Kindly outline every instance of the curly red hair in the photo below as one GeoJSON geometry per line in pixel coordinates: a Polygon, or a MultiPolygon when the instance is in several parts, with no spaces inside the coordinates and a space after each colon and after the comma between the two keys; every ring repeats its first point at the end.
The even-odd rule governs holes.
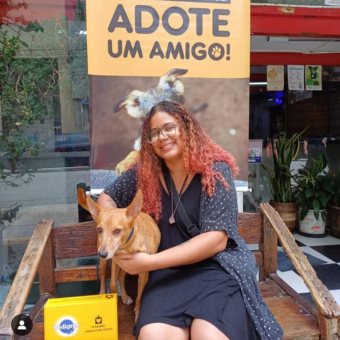
{"type": "Polygon", "coordinates": [[[162,214],[161,195],[161,184],[159,178],[162,168],[161,158],[154,153],[152,146],[147,140],[147,134],[149,131],[151,117],[157,112],[162,111],[174,116],[179,124],[184,147],[183,154],[184,163],[186,170],[190,173],[202,173],[202,192],[206,191],[210,197],[215,193],[216,179],[223,183],[227,190],[229,186],[222,174],[213,170],[215,161],[222,161],[228,164],[234,178],[238,173],[238,168],[235,162],[235,158],[228,152],[223,149],[218,145],[214,143],[188,109],[179,103],[172,101],[163,101],[154,106],[143,122],[141,132],[141,147],[138,170],[138,188],[142,190],[144,197],[143,211],[153,216],[158,222],[162,214]]]}

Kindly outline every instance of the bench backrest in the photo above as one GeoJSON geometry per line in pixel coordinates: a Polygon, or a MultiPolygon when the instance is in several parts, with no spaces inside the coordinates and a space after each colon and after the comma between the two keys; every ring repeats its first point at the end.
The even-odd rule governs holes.
{"type": "MultiPolygon", "coordinates": [[[[52,251],[54,259],[63,259],[89,257],[97,255],[97,234],[94,221],[76,223],[53,228],[52,235],[52,251]]],[[[259,279],[262,281],[269,273],[276,272],[276,251],[277,247],[276,234],[265,228],[266,224],[262,213],[239,213],[239,221],[238,223],[239,233],[245,240],[247,244],[259,244],[259,249],[253,252],[260,269],[260,274],[259,279]]],[[[64,268],[54,269],[54,273],[55,283],[96,280],[97,278],[96,266],[91,265],[89,266],[81,266],[69,268],[64,268]]],[[[110,276],[109,270],[107,275],[110,276]]]]}

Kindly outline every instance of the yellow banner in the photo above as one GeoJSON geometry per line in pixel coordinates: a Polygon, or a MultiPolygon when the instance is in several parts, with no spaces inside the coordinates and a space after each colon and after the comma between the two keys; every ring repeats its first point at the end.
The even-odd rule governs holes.
{"type": "Polygon", "coordinates": [[[234,0],[222,2],[215,2],[136,0],[87,0],[88,69],[90,75],[115,76],[139,76],[158,77],[173,68],[188,69],[187,76],[195,78],[249,78],[250,59],[250,0],[234,0]]]}

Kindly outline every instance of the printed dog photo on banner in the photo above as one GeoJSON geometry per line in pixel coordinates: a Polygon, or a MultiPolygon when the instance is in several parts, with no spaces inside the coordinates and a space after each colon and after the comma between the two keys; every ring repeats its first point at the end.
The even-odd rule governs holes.
{"type": "Polygon", "coordinates": [[[87,22],[90,93],[91,189],[102,189],[112,182],[138,158],[139,153],[140,129],[143,118],[155,104],[163,100],[173,100],[185,105],[195,116],[215,142],[234,155],[240,170],[235,185],[247,186],[248,174],[249,87],[249,52],[250,48],[249,27],[249,2],[243,0],[239,3],[208,1],[201,2],[191,1],[161,1],[153,0],[143,5],[137,0],[122,4],[106,0],[94,1],[87,1],[88,15],[87,22]]]}
{"type": "Polygon", "coordinates": [[[133,162],[138,155],[139,145],[139,130],[143,116],[153,105],[149,107],[151,102],[165,94],[161,91],[169,91],[173,99],[185,104],[196,117],[215,142],[219,144],[235,156],[240,169],[237,180],[246,182],[248,174],[248,122],[248,79],[208,79],[184,78],[179,76],[184,70],[172,69],[160,78],[134,77],[106,77],[94,76],[90,77],[92,101],[91,112],[91,188],[100,188],[112,181],[133,162]],[[116,170],[108,172],[101,170],[116,170]]]}

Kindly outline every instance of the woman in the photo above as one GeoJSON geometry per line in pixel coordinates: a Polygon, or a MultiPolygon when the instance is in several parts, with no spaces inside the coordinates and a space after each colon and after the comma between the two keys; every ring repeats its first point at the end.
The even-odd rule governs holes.
{"type": "Polygon", "coordinates": [[[257,284],[256,277],[257,268],[256,261],[237,231],[237,204],[235,188],[232,177],[236,175],[238,170],[233,157],[213,142],[187,109],[174,101],[163,101],[153,107],[143,122],[140,157],[137,165],[126,172],[100,195],[98,203],[105,208],[124,207],[130,204],[138,187],[142,190],[144,197],[143,211],[153,216],[161,229],[161,243],[157,254],[151,255],[142,253],[116,256],[114,261],[131,275],[150,270],[149,281],[143,293],[140,311],[136,326],[138,340],[168,339],[185,340],[228,340],[282,339],[282,330],[262,300],[257,284]],[[183,207],[194,227],[189,234],[182,214],[178,211],[183,207]],[[173,197],[177,194],[178,201],[174,204],[173,197]]]}

